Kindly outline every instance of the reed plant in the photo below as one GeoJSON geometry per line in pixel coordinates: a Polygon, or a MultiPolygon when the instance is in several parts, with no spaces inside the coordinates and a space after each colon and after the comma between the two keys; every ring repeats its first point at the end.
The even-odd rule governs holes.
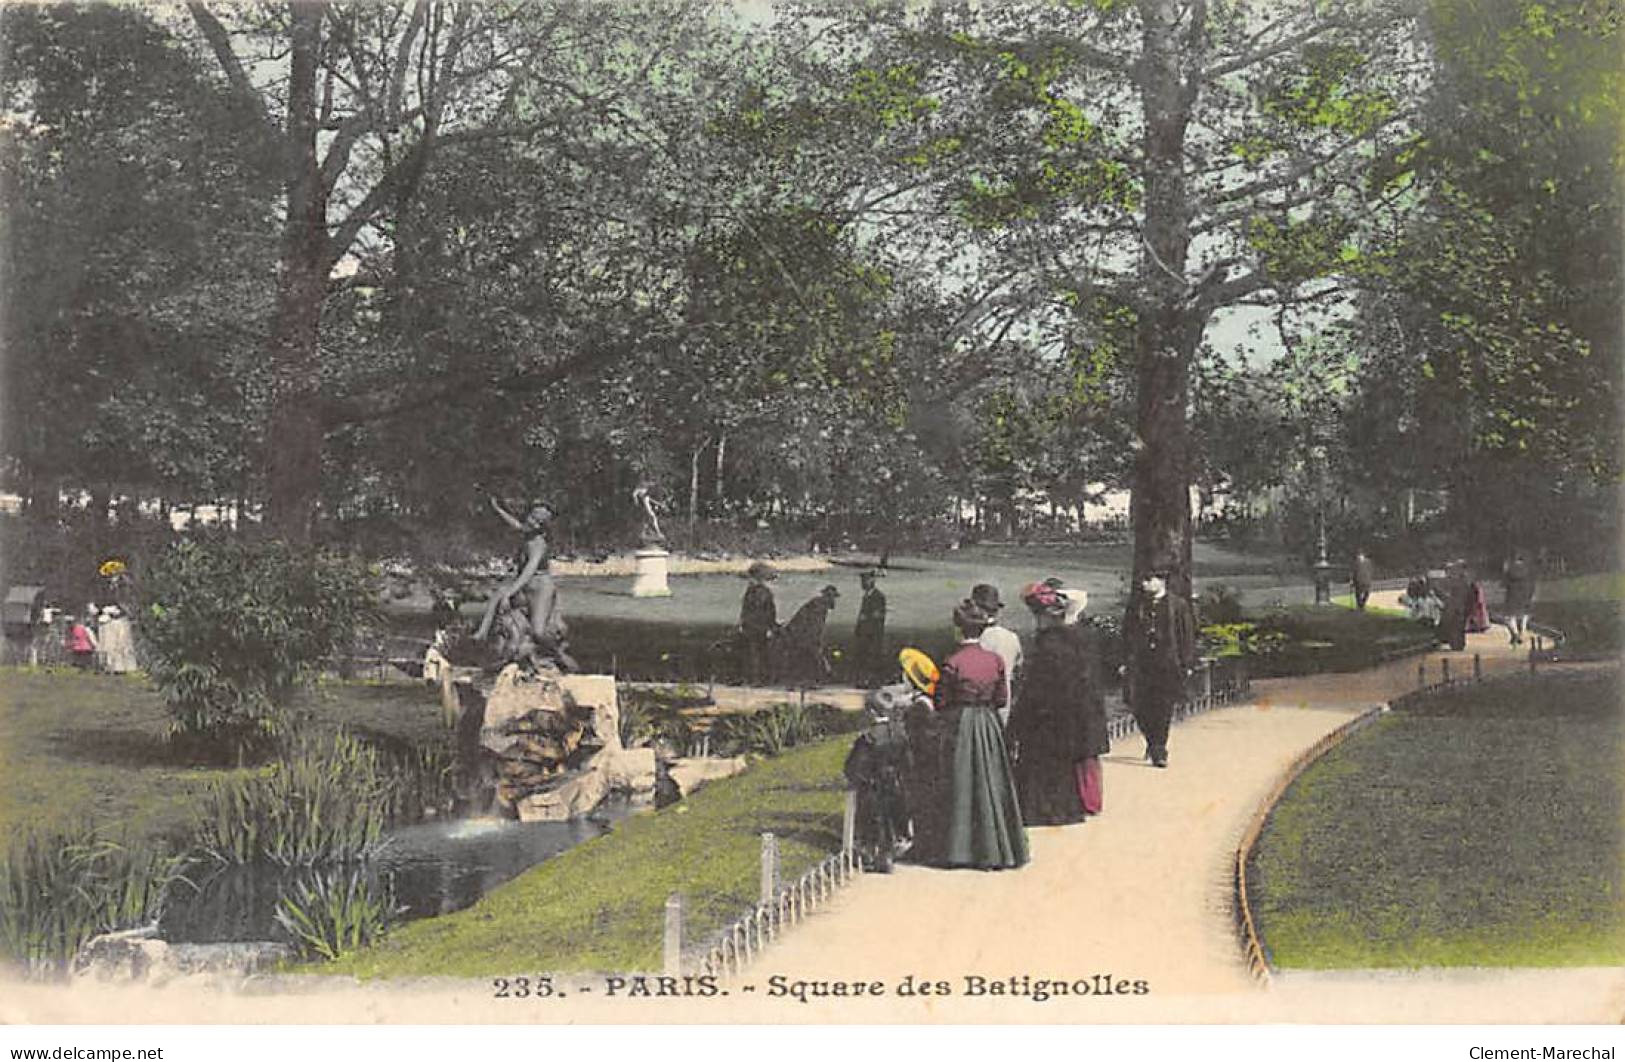
{"type": "Polygon", "coordinates": [[[333,960],[382,939],[401,911],[395,904],[392,887],[371,878],[360,868],[328,870],[295,882],[278,899],[274,917],[302,957],[333,960]]]}
{"type": "Polygon", "coordinates": [[[217,783],[203,799],[194,835],[196,848],[222,862],[243,864],[263,861],[285,866],[309,866],[358,860],[377,847],[394,811],[401,806],[401,775],[372,747],[341,731],[324,742],[316,739],[298,742],[286,757],[255,775],[217,783]]]}
{"type": "Polygon", "coordinates": [[[154,923],[161,916],[170,885],[181,878],[182,858],[154,845],[110,839],[88,824],[66,831],[33,831],[13,839],[0,863],[0,950],[35,976],[61,972],[83,944],[97,934],[154,923]]]}

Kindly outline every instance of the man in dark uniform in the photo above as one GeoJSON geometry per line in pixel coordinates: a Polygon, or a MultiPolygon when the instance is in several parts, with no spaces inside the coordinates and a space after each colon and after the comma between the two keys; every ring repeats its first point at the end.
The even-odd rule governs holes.
{"type": "Polygon", "coordinates": [[[772,680],[770,643],[777,631],[776,604],[769,582],[776,578],[776,571],[766,563],[758,561],[750,565],[746,573],[751,580],[743,596],[739,625],[746,681],[758,684],[772,680]]]}
{"type": "Polygon", "coordinates": [[[877,588],[877,572],[870,570],[859,575],[863,593],[855,626],[852,652],[857,681],[864,685],[877,684],[888,679],[888,659],[884,641],[887,604],[885,595],[877,588]]]}
{"type": "Polygon", "coordinates": [[[1127,659],[1125,693],[1146,742],[1146,756],[1155,767],[1166,768],[1168,734],[1175,706],[1186,697],[1185,681],[1197,663],[1195,616],[1188,601],[1167,591],[1167,571],[1153,571],[1144,576],[1125,617],[1123,636],[1127,659]]]}
{"type": "Polygon", "coordinates": [[[1371,591],[1374,579],[1374,567],[1372,561],[1362,549],[1356,553],[1351,570],[1350,582],[1352,586],[1356,610],[1364,610],[1371,591]]]}
{"type": "Polygon", "coordinates": [[[819,593],[801,606],[785,626],[780,640],[783,648],[785,673],[791,678],[809,682],[823,681],[830,677],[830,668],[824,645],[826,620],[838,597],[838,588],[827,584],[819,593]]]}

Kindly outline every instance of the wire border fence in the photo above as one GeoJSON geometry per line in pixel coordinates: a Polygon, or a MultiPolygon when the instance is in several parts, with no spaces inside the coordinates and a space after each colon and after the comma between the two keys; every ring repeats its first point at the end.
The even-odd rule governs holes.
{"type": "Polygon", "coordinates": [[[848,789],[845,796],[841,847],[803,872],[789,884],[781,882],[778,838],[770,832],[761,834],[760,900],[752,909],[729,922],[697,947],[684,946],[684,900],[679,893],[667,898],[662,972],[674,976],[695,972],[722,977],[738,975],[777,938],[831,900],[841,888],[865,871],[855,845],[856,793],[848,789]]]}
{"type": "MultiPolygon", "coordinates": [[[[1243,954],[1250,974],[1259,982],[1268,986],[1276,968],[1253,914],[1248,870],[1253,851],[1279,802],[1302,773],[1352,735],[1372,723],[1382,714],[1465,685],[1480,683],[1486,678],[1481,654],[1474,653],[1469,670],[1454,674],[1450,657],[1439,658],[1438,681],[1429,681],[1427,658],[1418,662],[1416,688],[1382,705],[1370,708],[1332,731],[1297,756],[1277,780],[1253,816],[1236,850],[1232,878],[1234,911],[1243,954]]],[[[1551,662],[1562,643],[1561,631],[1533,636],[1527,659],[1529,673],[1536,673],[1541,662],[1551,662]],[[1543,644],[1545,637],[1553,638],[1554,645],[1543,644]]]]}
{"type": "MultiPolygon", "coordinates": [[[[1237,657],[1203,657],[1188,681],[1186,699],[1177,705],[1172,718],[1177,721],[1220,707],[1240,702],[1250,696],[1251,680],[1244,660],[1237,657]]],[[[1112,741],[1125,738],[1137,731],[1137,723],[1131,711],[1108,719],[1107,732],[1112,741]]]]}

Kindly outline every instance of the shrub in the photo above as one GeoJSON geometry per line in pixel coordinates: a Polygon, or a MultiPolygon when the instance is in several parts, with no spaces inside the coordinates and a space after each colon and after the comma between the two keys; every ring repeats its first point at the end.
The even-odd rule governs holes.
{"type": "Polygon", "coordinates": [[[373,748],[341,732],[327,744],[301,743],[288,756],[256,775],[217,783],[203,800],[194,838],[199,850],[225,863],[271,862],[292,867],[357,860],[375,848],[392,817],[402,806],[403,780],[373,748]]]}
{"type": "Polygon", "coordinates": [[[747,753],[774,756],[823,736],[827,733],[827,723],[818,715],[817,706],[810,707],[794,702],[786,702],[747,714],[732,715],[722,718],[713,729],[716,751],[722,755],[739,755],[747,753]]]}
{"type": "Polygon", "coordinates": [[[1226,625],[1239,623],[1243,617],[1243,609],[1240,592],[1236,588],[1221,584],[1209,588],[1202,593],[1197,601],[1197,614],[1202,625],[1226,625]]]}
{"type": "Polygon", "coordinates": [[[309,677],[318,664],[349,640],[357,627],[373,615],[377,601],[371,577],[360,563],[334,555],[298,550],[280,542],[246,542],[231,536],[182,540],[156,560],[141,579],[137,624],[148,655],[149,673],[165,697],[172,715],[171,736],[198,740],[215,750],[260,751],[279,733],[279,708],[289,691],[309,677]]]}
{"type": "Polygon", "coordinates": [[[399,913],[390,887],[376,883],[359,869],[323,872],[307,880],[298,880],[278,898],[274,917],[301,956],[332,960],[371,944],[383,937],[399,913]]]}
{"type": "Polygon", "coordinates": [[[29,833],[13,839],[0,866],[0,949],[38,975],[62,970],[84,943],[97,934],[149,924],[160,918],[169,885],[180,877],[181,860],[159,848],[110,840],[88,825],[67,832],[29,833]]]}

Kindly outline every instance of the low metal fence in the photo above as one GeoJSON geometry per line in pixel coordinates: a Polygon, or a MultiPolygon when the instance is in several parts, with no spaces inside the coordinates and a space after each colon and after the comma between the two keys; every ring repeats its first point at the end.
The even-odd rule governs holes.
{"type": "MultiPolygon", "coordinates": [[[[1204,657],[1188,679],[1185,699],[1176,707],[1172,718],[1176,721],[1243,700],[1250,694],[1250,675],[1243,659],[1230,657],[1204,657]]],[[[1108,736],[1114,740],[1128,737],[1136,731],[1136,722],[1131,712],[1112,717],[1108,721],[1108,736]]]]}
{"type": "Polygon", "coordinates": [[[864,871],[854,845],[856,794],[850,791],[846,795],[841,849],[818,862],[789,884],[781,883],[778,842],[774,833],[761,834],[760,900],[755,907],[726,925],[697,948],[684,947],[684,901],[679,894],[667,899],[662,970],[673,977],[691,972],[721,976],[736,976],[786,930],[800,923],[864,871]]]}

